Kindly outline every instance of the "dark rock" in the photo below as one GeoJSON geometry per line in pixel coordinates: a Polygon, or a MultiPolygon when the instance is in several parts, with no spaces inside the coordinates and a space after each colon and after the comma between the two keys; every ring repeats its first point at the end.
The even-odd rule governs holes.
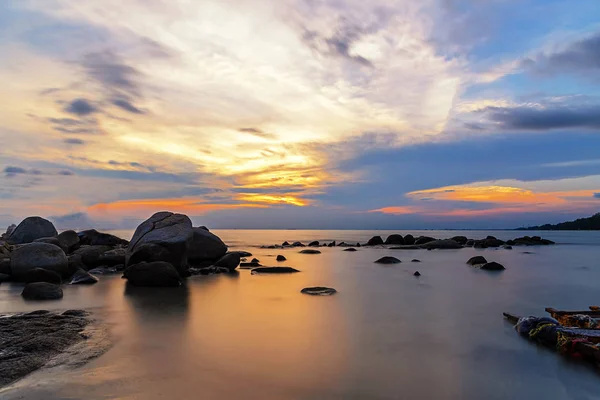
{"type": "Polygon", "coordinates": [[[108,267],[104,266],[105,267],[99,267],[92,269],[88,271],[89,274],[98,275],[106,275],[115,274],[118,272],[116,268],[112,267],[108,267]]]}
{"type": "Polygon", "coordinates": [[[396,246],[388,248],[391,250],[419,250],[423,248],[423,247],[416,245],[403,245],[401,246],[396,246]]]}
{"type": "Polygon", "coordinates": [[[129,242],[116,236],[110,234],[99,232],[94,229],[90,229],[92,230],[87,230],[77,233],[80,240],[80,245],[103,246],[127,246],[129,242]]]}
{"type": "Polygon", "coordinates": [[[311,247],[318,247],[320,245],[319,241],[313,241],[309,243],[308,246],[311,247]]]}
{"type": "Polygon", "coordinates": [[[0,260],[0,273],[10,275],[12,274],[10,264],[11,266],[11,263],[10,258],[3,258],[1,259],[0,260]]]}
{"type": "Polygon", "coordinates": [[[384,242],[380,236],[375,236],[371,238],[367,243],[368,246],[383,245],[384,243],[384,242]]]}
{"type": "Polygon", "coordinates": [[[505,267],[502,265],[496,262],[488,262],[480,267],[480,269],[484,270],[497,271],[501,270],[505,270],[505,267]]]}
{"type": "Polygon", "coordinates": [[[416,277],[420,277],[421,275],[419,271],[415,271],[413,275],[416,277]]]}
{"type": "Polygon", "coordinates": [[[87,270],[86,269],[85,264],[83,263],[81,255],[77,254],[73,254],[68,256],[68,270],[66,276],[71,276],[79,269],[87,270]]]}
{"type": "Polygon", "coordinates": [[[285,261],[288,259],[286,258],[280,254],[277,257],[277,261],[285,261]]]}
{"type": "Polygon", "coordinates": [[[127,279],[129,283],[135,286],[160,287],[175,287],[181,285],[181,279],[176,268],[171,264],[166,262],[158,261],[157,262],[141,263],[129,266],[124,272],[123,276],[127,279]]]}
{"type": "Polygon", "coordinates": [[[467,264],[472,265],[484,264],[488,262],[487,261],[484,256],[474,256],[467,261],[467,264]]]}
{"type": "Polygon", "coordinates": [[[414,244],[418,245],[422,245],[427,243],[435,241],[437,239],[430,237],[424,236],[420,236],[420,237],[416,239],[414,244]]]}
{"type": "Polygon", "coordinates": [[[446,239],[442,240],[436,240],[428,242],[422,245],[421,246],[421,247],[429,250],[430,249],[460,249],[464,247],[461,244],[450,239],[446,239]]]}
{"type": "Polygon", "coordinates": [[[534,241],[540,241],[543,239],[539,236],[534,236],[530,238],[534,241]]]}
{"type": "Polygon", "coordinates": [[[125,264],[117,264],[119,265],[115,265],[114,268],[116,271],[120,272],[124,271],[126,267],[125,264]]]}
{"type": "Polygon", "coordinates": [[[513,246],[516,244],[514,240],[508,240],[507,242],[506,240],[506,245],[513,246]]]}
{"type": "Polygon", "coordinates": [[[457,236],[450,238],[454,241],[462,245],[464,245],[467,243],[468,239],[467,237],[463,236],[457,236]]]}
{"type": "Polygon", "coordinates": [[[488,236],[487,238],[482,241],[485,246],[488,247],[499,247],[505,244],[505,242],[496,238],[492,236],[488,236]]]}
{"type": "Polygon", "coordinates": [[[191,264],[197,264],[200,262],[210,260],[212,261],[217,260],[225,255],[228,249],[224,242],[217,236],[212,233],[200,228],[193,228],[193,236],[190,248],[189,247],[188,259],[191,264]]]}
{"type": "Polygon", "coordinates": [[[36,282],[34,283],[30,283],[25,286],[22,292],[22,297],[28,300],[52,300],[61,299],[63,296],[63,292],[59,285],[54,284],[45,282],[36,282]]]}
{"type": "Polygon", "coordinates": [[[92,275],[88,272],[83,269],[78,269],[73,275],[71,278],[70,284],[94,284],[98,282],[98,278],[92,275]]]}
{"type": "Polygon", "coordinates": [[[412,234],[407,234],[409,235],[404,236],[404,244],[407,245],[411,245],[415,244],[415,239],[412,234]]]}
{"type": "Polygon", "coordinates": [[[245,269],[250,269],[263,266],[259,263],[249,262],[243,262],[239,264],[240,268],[245,269]]]}
{"type": "Polygon", "coordinates": [[[44,282],[61,285],[62,281],[61,276],[55,272],[40,268],[35,268],[25,272],[23,275],[23,282],[27,283],[44,282]]]}
{"type": "Polygon", "coordinates": [[[101,254],[97,260],[98,264],[113,267],[117,265],[126,263],[126,249],[122,248],[116,248],[118,249],[109,250],[101,254]]]}
{"type": "Polygon", "coordinates": [[[306,246],[302,243],[298,241],[295,242],[291,245],[294,247],[304,247],[306,246]]]}
{"type": "Polygon", "coordinates": [[[36,239],[31,243],[45,243],[52,244],[54,245],[62,248],[60,242],[57,237],[45,237],[43,238],[36,239]]]}
{"type": "Polygon", "coordinates": [[[357,242],[355,246],[356,247],[361,247],[361,244],[357,242]]]}
{"type": "Polygon", "coordinates": [[[493,236],[488,235],[485,240],[497,240],[497,238],[493,236]]]}
{"type": "Polygon", "coordinates": [[[308,287],[303,289],[302,288],[301,293],[310,295],[325,296],[333,295],[334,294],[338,292],[335,289],[326,287],[308,287]]]}
{"type": "Polygon", "coordinates": [[[354,252],[358,250],[357,249],[352,247],[348,247],[350,248],[346,248],[342,251],[354,252]]]}
{"type": "Polygon", "coordinates": [[[35,240],[41,238],[58,236],[58,233],[53,224],[49,221],[40,217],[35,216],[33,217],[28,217],[21,222],[12,232],[8,238],[7,242],[11,244],[22,244],[31,243],[35,240]]]}
{"type": "Polygon", "coordinates": [[[402,262],[398,259],[394,257],[389,256],[385,256],[375,261],[375,263],[384,264],[395,264],[400,263],[402,262]]]}
{"type": "Polygon", "coordinates": [[[203,229],[201,230],[209,231],[209,229],[205,226],[202,226],[198,227],[198,229],[203,229]]]}
{"type": "Polygon", "coordinates": [[[9,281],[11,280],[11,276],[7,274],[1,273],[0,274],[0,283],[4,282],[9,281]]]}
{"type": "Polygon", "coordinates": [[[236,253],[241,257],[249,257],[253,256],[253,254],[249,252],[245,251],[232,251],[226,254],[236,253]]]}
{"type": "Polygon", "coordinates": [[[260,260],[256,258],[254,258],[250,261],[253,263],[260,263],[260,260]]]}
{"type": "Polygon", "coordinates": [[[513,244],[514,245],[536,246],[537,245],[549,245],[554,244],[556,243],[550,240],[540,238],[542,237],[536,236],[532,237],[526,236],[514,239],[513,244]]]}
{"type": "MultiPolygon", "coordinates": [[[[187,275],[189,250],[194,242],[194,236],[199,237],[199,234],[212,235],[211,233],[201,229],[193,230],[191,221],[187,216],[180,214],[176,214],[169,212],[158,212],[138,226],[127,249],[127,261],[126,265],[129,266],[133,264],[132,260],[139,261],[150,261],[151,267],[144,267],[158,269],[162,265],[162,271],[166,270],[165,264],[157,264],[153,262],[155,260],[142,260],[135,255],[143,245],[151,244],[161,246],[168,252],[168,256],[166,260],[161,260],[169,263],[178,271],[181,276],[187,275]]],[[[199,245],[200,242],[196,241],[194,245],[193,258],[208,254],[207,249],[201,249],[199,245]]]]}
{"type": "Polygon", "coordinates": [[[290,244],[286,241],[285,240],[282,244],[282,246],[286,247],[284,246],[290,246],[290,244]]]}
{"type": "Polygon", "coordinates": [[[392,234],[387,237],[384,244],[389,245],[403,245],[405,244],[403,236],[399,234],[392,234]]]}
{"type": "Polygon", "coordinates": [[[89,315],[88,311],[75,309],[71,309],[63,312],[61,315],[65,316],[82,317],[89,315]]]}
{"type": "Polygon", "coordinates": [[[336,246],[348,246],[345,242],[341,242],[336,246]]]}
{"type": "Polygon", "coordinates": [[[475,242],[475,240],[471,239],[469,239],[465,244],[465,245],[470,247],[474,246],[475,242]]]}
{"type": "Polygon", "coordinates": [[[504,245],[503,248],[507,250],[512,250],[512,246],[510,245],[504,245]]]}
{"type": "Polygon", "coordinates": [[[259,268],[254,268],[251,272],[251,274],[270,273],[278,274],[285,273],[293,273],[300,272],[300,271],[291,267],[257,267],[259,268]]]}
{"type": "Polygon", "coordinates": [[[3,234],[2,234],[1,238],[4,239],[8,238],[16,228],[17,226],[14,224],[12,224],[8,226],[6,232],[3,234]]]}
{"type": "Polygon", "coordinates": [[[81,260],[84,265],[84,269],[88,270],[102,265],[102,262],[100,260],[103,254],[108,251],[112,250],[112,247],[108,246],[100,245],[82,245],[79,249],[75,250],[72,254],[74,256],[80,256],[81,260]]]}
{"type": "Polygon", "coordinates": [[[313,249],[304,249],[306,250],[302,250],[298,253],[303,254],[321,254],[321,251],[313,249]]]}
{"type": "Polygon", "coordinates": [[[232,271],[227,268],[222,267],[210,266],[210,267],[198,269],[194,268],[192,274],[195,275],[211,275],[228,273],[230,274],[234,272],[235,271],[232,271]]]}
{"type": "MultiPolygon", "coordinates": [[[[172,257],[172,256],[168,249],[159,244],[153,243],[147,243],[137,246],[135,254],[130,257],[128,261],[130,265],[137,264],[143,262],[155,262],[159,261],[168,262],[172,257]]],[[[195,266],[198,263],[194,263],[195,266]]]]}
{"type": "Polygon", "coordinates": [[[80,240],[78,235],[75,231],[71,230],[66,231],[62,232],[57,236],[60,246],[65,253],[69,254],[75,250],[80,247],[80,240]]]}
{"type": "Polygon", "coordinates": [[[326,246],[329,247],[334,247],[336,246],[336,242],[334,241],[330,243],[326,246]]]}
{"type": "Polygon", "coordinates": [[[226,268],[231,271],[235,270],[238,266],[240,263],[240,257],[239,253],[232,252],[225,255],[217,261],[214,265],[216,267],[226,268]]]}
{"type": "Polygon", "coordinates": [[[51,244],[43,243],[29,243],[14,250],[11,255],[11,270],[13,279],[17,281],[22,281],[25,277],[25,273],[30,270],[37,268],[42,268],[56,273],[62,276],[68,276],[68,261],[66,255],[60,247],[51,244]]]}
{"type": "Polygon", "coordinates": [[[475,248],[479,248],[484,249],[489,247],[485,244],[485,241],[475,241],[474,245],[472,246],[475,248]]]}
{"type": "Polygon", "coordinates": [[[411,262],[419,263],[422,262],[418,259],[412,259],[411,262]]]}

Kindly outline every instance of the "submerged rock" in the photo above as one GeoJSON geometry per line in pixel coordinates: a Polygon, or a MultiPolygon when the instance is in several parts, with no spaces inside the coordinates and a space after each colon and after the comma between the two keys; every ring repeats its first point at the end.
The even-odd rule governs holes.
{"type": "Polygon", "coordinates": [[[281,255],[277,255],[276,260],[276,261],[281,262],[285,261],[287,260],[285,256],[281,255]]]}
{"type": "Polygon", "coordinates": [[[385,256],[375,261],[375,263],[382,264],[394,264],[401,263],[401,260],[398,259],[394,257],[389,256],[385,256]]]}
{"type": "Polygon", "coordinates": [[[313,249],[304,249],[306,250],[302,250],[298,253],[303,254],[321,254],[321,251],[313,249]]]}
{"type": "Polygon", "coordinates": [[[413,275],[413,276],[418,277],[422,276],[421,275],[419,271],[415,271],[413,275]]]}
{"type": "Polygon", "coordinates": [[[304,247],[306,246],[302,243],[298,241],[295,242],[291,245],[294,247],[304,247]]]}
{"type": "Polygon", "coordinates": [[[357,249],[352,247],[348,247],[350,248],[346,248],[342,251],[354,252],[358,250],[357,249]]]}
{"type": "Polygon", "coordinates": [[[429,250],[430,249],[460,249],[464,247],[459,243],[453,240],[449,239],[445,239],[443,240],[433,240],[421,245],[421,247],[429,250]]]}
{"type": "MultiPolygon", "coordinates": [[[[227,268],[230,272],[236,269],[240,263],[240,254],[233,252],[225,255],[217,261],[214,265],[216,267],[227,268]]],[[[257,264],[257,263],[251,262],[257,264]]]]}
{"type": "Polygon", "coordinates": [[[496,262],[489,262],[478,268],[484,270],[496,271],[505,270],[505,267],[502,265],[496,262]]]}
{"type": "Polygon", "coordinates": [[[333,295],[334,294],[338,292],[335,289],[326,287],[308,287],[303,289],[302,288],[301,293],[310,295],[325,296],[333,295]]]}
{"type": "Polygon", "coordinates": [[[484,256],[474,256],[467,261],[467,264],[472,265],[484,264],[488,262],[487,261],[484,256]]]}
{"type": "Polygon", "coordinates": [[[22,292],[22,297],[28,300],[55,300],[63,298],[63,292],[59,285],[54,284],[45,282],[36,282],[34,283],[30,283],[25,286],[22,292]]]}
{"type": "Polygon", "coordinates": [[[73,275],[71,279],[70,284],[94,284],[100,281],[98,278],[92,275],[83,269],[78,269],[73,275]]]}
{"type": "Polygon", "coordinates": [[[36,268],[42,268],[56,273],[61,276],[66,276],[68,271],[68,260],[63,250],[59,247],[51,244],[43,243],[29,243],[14,250],[11,255],[11,272],[14,280],[21,281],[25,278],[25,273],[36,268]]]}
{"type": "Polygon", "coordinates": [[[266,274],[270,273],[274,274],[289,273],[293,273],[300,272],[300,271],[291,267],[261,267],[257,268],[254,268],[251,272],[251,274],[261,274],[265,273],[266,274]]]}
{"type": "Polygon", "coordinates": [[[123,277],[127,279],[129,283],[135,286],[158,287],[176,287],[181,285],[181,279],[175,268],[172,264],[166,262],[158,261],[159,262],[141,263],[130,266],[124,271],[123,277]]]}
{"type": "Polygon", "coordinates": [[[44,282],[56,284],[60,285],[62,282],[61,276],[56,273],[56,272],[48,270],[41,268],[35,268],[25,272],[23,276],[23,281],[26,283],[44,282]]]}
{"type": "Polygon", "coordinates": [[[253,254],[249,252],[245,251],[233,251],[226,254],[228,254],[236,253],[237,254],[241,257],[249,257],[253,256],[253,254]]]}
{"type": "Polygon", "coordinates": [[[57,236],[58,234],[53,224],[49,221],[43,218],[36,216],[31,217],[27,217],[13,230],[8,238],[7,242],[11,244],[22,244],[31,243],[37,239],[57,236]]]}
{"type": "Polygon", "coordinates": [[[419,263],[422,262],[418,259],[412,259],[411,262],[415,263],[419,263]]]}

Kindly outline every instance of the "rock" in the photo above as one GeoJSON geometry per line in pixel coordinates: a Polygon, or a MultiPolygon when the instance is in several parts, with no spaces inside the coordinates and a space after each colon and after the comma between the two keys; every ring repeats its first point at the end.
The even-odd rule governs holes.
{"type": "Polygon", "coordinates": [[[417,245],[403,245],[401,246],[396,246],[388,248],[391,250],[418,250],[422,249],[422,247],[417,245]]]}
{"type": "MultiPolygon", "coordinates": [[[[225,255],[217,261],[214,265],[216,267],[226,268],[230,271],[232,271],[236,269],[240,263],[240,257],[239,253],[233,252],[225,255]]],[[[258,261],[257,263],[254,264],[258,264],[258,261]]]]}
{"type": "Polygon", "coordinates": [[[0,259],[0,273],[10,275],[12,274],[11,269],[11,262],[10,258],[4,258],[0,259]]]}
{"type": "Polygon", "coordinates": [[[57,236],[60,246],[65,253],[69,254],[75,250],[80,247],[80,240],[78,235],[75,231],[71,230],[66,231],[62,232],[57,236]]]}
{"type": "Polygon", "coordinates": [[[22,281],[26,283],[44,282],[61,285],[62,281],[61,276],[56,273],[57,272],[47,270],[42,268],[35,268],[24,272],[22,281]]]}
{"type": "Polygon", "coordinates": [[[429,249],[460,249],[464,247],[461,244],[450,239],[445,239],[443,240],[433,240],[421,245],[422,248],[429,249]]]}
{"type": "Polygon", "coordinates": [[[32,243],[35,239],[58,236],[58,233],[53,224],[49,221],[43,218],[35,216],[36,217],[28,217],[21,222],[12,232],[8,238],[7,242],[11,244],[21,244],[32,243]]]}
{"type": "Polygon", "coordinates": [[[55,237],[46,237],[42,238],[36,239],[32,242],[35,243],[45,243],[52,244],[54,245],[62,248],[61,244],[60,246],[60,241],[55,237]]]}
{"type": "MultiPolygon", "coordinates": [[[[126,258],[126,265],[128,263],[132,265],[143,262],[150,262],[161,261],[168,262],[171,258],[171,254],[168,249],[158,244],[154,243],[148,243],[140,245],[136,249],[135,254],[130,257],[127,262],[127,256],[126,258]]],[[[211,264],[213,260],[206,260],[202,262],[212,261],[208,263],[211,264]]],[[[200,263],[195,261],[194,265],[198,265],[200,263]]]]}
{"type": "Polygon", "coordinates": [[[395,264],[400,263],[402,262],[398,259],[394,257],[389,256],[385,256],[375,261],[375,263],[382,264],[395,264]]]}
{"type": "Polygon", "coordinates": [[[370,246],[383,245],[384,243],[384,242],[380,236],[373,236],[367,243],[367,245],[370,246]]]}
{"type": "Polygon", "coordinates": [[[392,234],[387,237],[384,244],[389,245],[404,245],[404,239],[402,235],[398,234],[392,234]]]}
{"type": "Polygon", "coordinates": [[[210,275],[228,273],[232,273],[235,271],[231,271],[227,268],[219,267],[212,266],[210,267],[198,269],[194,268],[192,274],[195,275],[210,275]]]}
{"type": "Polygon", "coordinates": [[[303,254],[321,254],[321,251],[313,249],[304,249],[306,250],[302,250],[298,253],[303,254]]]}
{"type": "Polygon", "coordinates": [[[144,267],[164,272],[167,268],[162,264],[156,264],[154,259],[142,259],[136,255],[144,245],[152,244],[163,247],[166,251],[167,256],[160,259],[169,263],[183,276],[187,276],[189,249],[193,247],[192,254],[194,259],[204,255],[213,255],[207,250],[212,248],[199,245],[203,243],[199,238],[194,243],[194,237],[200,238],[200,233],[207,235],[213,235],[202,229],[193,230],[191,221],[187,216],[168,212],[158,212],[138,226],[127,249],[127,267],[139,261],[150,262],[151,267],[144,267]]]}
{"type": "Polygon", "coordinates": [[[475,242],[473,239],[469,239],[465,244],[465,245],[470,247],[474,246],[475,242]]]}
{"type": "Polygon", "coordinates": [[[407,245],[414,245],[415,243],[415,239],[412,234],[407,234],[409,235],[404,236],[404,244],[407,245]]]}
{"type": "Polygon", "coordinates": [[[259,263],[247,262],[243,262],[239,264],[239,267],[242,269],[251,269],[263,266],[259,263]]]}
{"type": "Polygon", "coordinates": [[[487,262],[487,260],[482,256],[474,256],[467,261],[467,264],[471,265],[486,264],[487,262]]]}
{"type": "Polygon", "coordinates": [[[25,286],[22,292],[22,297],[28,300],[52,300],[61,299],[63,296],[63,292],[59,285],[54,284],[45,282],[36,282],[34,283],[30,283],[25,286]]]}
{"type": "Polygon", "coordinates": [[[507,250],[512,250],[512,246],[510,245],[504,245],[503,248],[507,250]]]}
{"type": "Polygon", "coordinates": [[[8,281],[11,279],[11,276],[7,274],[1,273],[0,274],[0,283],[8,281]]]}
{"type": "Polygon", "coordinates": [[[118,264],[113,267],[116,271],[120,272],[124,271],[126,267],[125,264],[118,264]]]}
{"type": "Polygon", "coordinates": [[[480,269],[484,270],[497,271],[501,270],[505,270],[505,267],[502,265],[496,262],[488,262],[480,267],[480,269]]]}
{"type": "Polygon", "coordinates": [[[249,257],[253,256],[253,254],[249,252],[245,251],[232,251],[226,254],[235,253],[239,255],[241,256],[239,257],[249,257]]]}
{"type": "Polygon", "coordinates": [[[334,247],[336,246],[336,242],[334,241],[330,243],[326,246],[329,247],[334,247]]]}
{"type": "Polygon", "coordinates": [[[106,275],[115,274],[118,272],[116,268],[112,267],[98,267],[88,271],[89,274],[98,275],[106,275]]]}
{"type": "Polygon", "coordinates": [[[260,263],[260,260],[256,258],[254,258],[250,261],[253,263],[260,263]]]}
{"type": "Polygon", "coordinates": [[[506,245],[513,246],[517,243],[513,240],[508,240],[507,242],[506,240],[506,245]]]}
{"type": "Polygon", "coordinates": [[[361,247],[361,244],[357,242],[355,246],[356,247],[361,247]]]}
{"type": "Polygon", "coordinates": [[[350,248],[346,248],[342,251],[354,252],[358,250],[357,249],[352,247],[348,247],[350,248]]]}
{"type": "Polygon", "coordinates": [[[259,268],[254,268],[251,272],[251,274],[270,273],[278,274],[285,273],[293,273],[300,272],[300,271],[291,267],[257,267],[259,268]]]}
{"type": "Polygon", "coordinates": [[[419,271],[415,271],[413,275],[413,276],[418,277],[422,276],[421,275],[419,271]]]}
{"type": "Polygon", "coordinates": [[[418,263],[422,262],[418,259],[412,259],[411,262],[418,263]]]}
{"type": "Polygon", "coordinates": [[[276,261],[280,262],[285,261],[287,260],[285,256],[281,255],[277,255],[276,260],[276,261]]]}
{"type": "Polygon", "coordinates": [[[126,249],[122,248],[116,248],[118,249],[109,250],[101,254],[97,260],[98,264],[113,267],[117,265],[124,264],[126,263],[126,249]]]}
{"type": "Polygon", "coordinates": [[[450,239],[462,245],[464,245],[467,243],[468,239],[467,237],[463,236],[455,236],[450,239]]]}
{"type": "Polygon", "coordinates": [[[83,310],[73,309],[69,309],[71,310],[67,310],[61,313],[61,315],[65,316],[82,317],[88,316],[89,314],[87,311],[83,310]]]}
{"type": "Polygon", "coordinates": [[[101,246],[127,246],[129,242],[116,236],[110,234],[99,232],[94,229],[90,229],[92,230],[87,230],[77,233],[80,240],[80,244],[84,245],[101,246]]]}
{"type": "Polygon", "coordinates": [[[425,236],[421,236],[415,240],[414,244],[418,245],[422,245],[427,243],[435,241],[437,239],[430,237],[425,236]]]}
{"type": "Polygon", "coordinates": [[[161,261],[156,261],[158,262],[142,263],[129,266],[124,272],[123,276],[127,279],[129,283],[135,286],[158,287],[175,287],[181,285],[181,279],[175,267],[169,263],[161,261]]]}
{"type": "Polygon", "coordinates": [[[298,241],[295,242],[291,245],[294,247],[305,247],[305,245],[298,241]]]}
{"type": "Polygon", "coordinates": [[[78,269],[73,275],[71,279],[70,284],[93,284],[98,283],[99,279],[83,269],[78,269]]]}
{"type": "Polygon", "coordinates": [[[308,244],[308,247],[319,247],[320,244],[319,241],[313,241],[308,244]]]}
{"type": "Polygon", "coordinates": [[[555,244],[555,242],[545,239],[540,238],[542,237],[536,236],[532,237],[526,236],[518,238],[517,238],[512,241],[512,245],[522,245],[529,246],[542,245],[546,245],[555,244]]]}
{"type": "Polygon", "coordinates": [[[333,295],[334,294],[338,292],[335,289],[326,287],[308,287],[303,289],[302,288],[301,293],[310,295],[325,296],[333,295]]]}
{"type": "Polygon", "coordinates": [[[11,255],[11,272],[14,280],[21,281],[25,278],[25,273],[30,270],[37,268],[42,268],[56,273],[62,276],[68,276],[68,261],[66,255],[60,247],[51,244],[43,243],[31,243],[20,247],[13,251],[11,255]]]}
{"type": "Polygon", "coordinates": [[[101,258],[103,254],[113,249],[109,246],[99,245],[82,245],[79,249],[75,250],[72,254],[74,256],[80,256],[85,269],[88,270],[102,265],[101,258]]]}
{"type": "Polygon", "coordinates": [[[3,235],[2,234],[3,238],[8,238],[16,228],[17,226],[14,224],[12,224],[8,226],[6,231],[3,235]]]}
{"type": "Polygon", "coordinates": [[[190,248],[189,247],[188,259],[191,264],[197,264],[203,261],[211,260],[210,261],[218,260],[226,254],[228,249],[224,242],[217,236],[212,233],[200,228],[193,228],[193,236],[190,248]]]}
{"type": "Polygon", "coordinates": [[[87,270],[83,262],[82,261],[81,255],[77,254],[72,254],[67,257],[68,259],[68,271],[66,275],[67,276],[71,276],[79,269],[87,270]]]}
{"type": "Polygon", "coordinates": [[[283,247],[288,246],[290,246],[289,242],[286,241],[285,240],[282,244],[283,247]]]}

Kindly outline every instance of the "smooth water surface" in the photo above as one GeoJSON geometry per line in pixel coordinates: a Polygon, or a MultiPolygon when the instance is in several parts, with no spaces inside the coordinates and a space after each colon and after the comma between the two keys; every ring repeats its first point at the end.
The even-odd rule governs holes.
{"type": "MultiPolygon", "coordinates": [[[[81,368],[56,374],[35,374],[0,392],[0,399],[54,399],[384,399],[596,399],[600,397],[600,376],[590,367],[564,359],[517,336],[511,325],[503,320],[502,312],[544,315],[544,307],[583,309],[600,302],[600,232],[541,232],[542,236],[562,243],[554,246],[505,249],[415,250],[360,249],[356,252],[345,252],[340,248],[322,248],[320,256],[299,254],[297,249],[271,250],[251,246],[297,240],[366,241],[374,232],[348,231],[227,231],[214,231],[235,249],[249,250],[265,265],[289,265],[303,271],[293,275],[259,276],[242,269],[236,276],[199,276],[190,278],[186,286],[178,289],[130,288],[119,276],[103,277],[95,286],[65,286],[63,301],[32,303],[20,299],[21,286],[0,285],[0,313],[41,309],[87,308],[111,327],[114,346],[104,355],[81,368]],[[475,270],[464,263],[475,254],[504,264],[508,270],[498,273],[475,270]],[[339,293],[331,297],[313,297],[299,293],[304,286],[333,286],[339,293]],[[389,254],[402,259],[401,265],[377,265],[372,261],[389,254]],[[286,263],[275,263],[276,254],[286,255],[286,263]],[[423,275],[419,278],[412,277],[416,269],[423,275]]],[[[508,231],[476,232],[425,231],[412,233],[446,238],[459,234],[479,239],[489,234],[505,239],[537,233],[508,231]]]]}

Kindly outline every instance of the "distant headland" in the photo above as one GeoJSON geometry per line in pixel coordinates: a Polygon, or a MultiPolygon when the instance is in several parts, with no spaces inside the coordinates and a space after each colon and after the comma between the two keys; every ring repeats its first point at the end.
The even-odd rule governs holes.
{"type": "Polygon", "coordinates": [[[516,230],[600,230],[600,213],[597,213],[590,217],[577,219],[577,220],[560,223],[552,225],[553,224],[547,224],[539,226],[527,227],[521,227],[516,230]]]}

